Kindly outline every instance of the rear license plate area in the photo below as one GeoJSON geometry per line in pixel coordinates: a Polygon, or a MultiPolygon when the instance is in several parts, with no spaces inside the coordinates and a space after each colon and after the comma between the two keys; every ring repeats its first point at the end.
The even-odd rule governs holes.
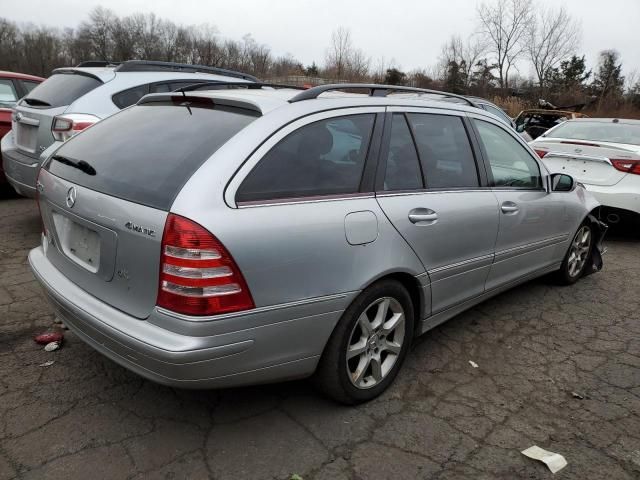
{"type": "Polygon", "coordinates": [[[77,264],[93,273],[98,271],[100,264],[100,237],[98,233],[91,229],[72,220],[67,217],[57,213],[53,213],[52,215],[60,248],[65,255],[77,264]]]}
{"type": "Polygon", "coordinates": [[[16,123],[16,143],[19,148],[31,152],[35,152],[38,128],[37,126],[29,125],[22,123],[16,123]]]}

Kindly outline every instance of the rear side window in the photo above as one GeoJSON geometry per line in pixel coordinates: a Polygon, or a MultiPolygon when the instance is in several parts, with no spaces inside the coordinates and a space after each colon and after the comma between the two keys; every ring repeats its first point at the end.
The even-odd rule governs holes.
{"type": "Polygon", "coordinates": [[[101,81],[93,77],[79,74],[65,73],[61,73],[53,75],[36,87],[24,98],[24,102],[33,107],[57,107],[69,105],[76,100],[90,91],[103,84],[101,81]]]}
{"type": "Polygon", "coordinates": [[[189,108],[165,102],[158,102],[133,107],[101,121],[65,143],[45,166],[51,173],[79,185],[126,200],[168,211],[177,194],[188,179],[215,151],[256,118],[252,113],[246,110],[190,104],[189,108]]]}
{"type": "Polygon", "coordinates": [[[202,81],[194,80],[179,80],[181,81],[176,81],[160,83],[146,84],[137,86],[117,93],[112,96],[112,100],[118,108],[123,109],[135,104],[144,96],[150,93],[165,93],[174,91],[177,89],[198,83],[203,83],[202,81]]]}
{"type": "Polygon", "coordinates": [[[235,197],[238,202],[270,200],[325,195],[354,193],[358,192],[375,118],[375,114],[362,114],[326,119],[304,126],[290,134],[271,149],[259,162],[242,183],[235,197]]]}
{"type": "Polygon", "coordinates": [[[20,80],[21,83],[24,89],[27,93],[31,92],[33,89],[39,85],[39,82],[30,81],[26,80],[20,80]]]}
{"type": "Polygon", "coordinates": [[[481,143],[488,158],[493,179],[493,186],[500,187],[515,187],[531,189],[542,189],[542,184],[539,166],[536,161],[518,141],[500,127],[484,121],[474,120],[480,136],[481,143]]]}
{"type": "Polygon", "coordinates": [[[14,105],[17,100],[17,94],[12,80],[8,79],[0,79],[0,107],[10,107],[14,105]]]}
{"type": "Polygon", "coordinates": [[[128,107],[136,103],[145,95],[149,93],[149,84],[144,84],[146,85],[141,85],[125,90],[113,95],[112,98],[113,101],[116,106],[121,109],[128,107]]]}
{"type": "Polygon", "coordinates": [[[406,190],[419,189],[423,188],[423,182],[418,157],[410,130],[403,114],[393,114],[391,133],[387,158],[384,185],[384,190],[388,191],[393,190],[406,190]]]}
{"type": "Polygon", "coordinates": [[[498,108],[491,105],[486,104],[482,105],[484,106],[485,110],[497,116],[510,126],[511,124],[511,120],[505,113],[505,112],[498,108]]]}
{"type": "Polygon", "coordinates": [[[471,188],[479,186],[478,174],[475,160],[468,136],[461,118],[456,116],[428,114],[413,114],[408,114],[409,122],[413,130],[426,182],[428,188],[471,188]]]}

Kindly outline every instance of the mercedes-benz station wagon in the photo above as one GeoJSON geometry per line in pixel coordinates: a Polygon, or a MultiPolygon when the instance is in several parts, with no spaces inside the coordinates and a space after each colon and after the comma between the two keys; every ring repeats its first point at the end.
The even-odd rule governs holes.
{"type": "Polygon", "coordinates": [[[568,175],[550,175],[532,149],[501,121],[462,97],[398,87],[358,84],[360,94],[346,91],[349,85],[322,86],[303,91],[255,84],[244,88],[198,86],[171,93],[144,96],[137,104],[90,127],[58,148],[41,169],[37,185],[43,228],[42,245],[30,252],[29,261],[61,320],[81,339],[112,360],[155,382],[179,387],[212,388],[271,382],[311,376],[326,394],[344,403],[358,403],[378,396],[392,383],[415,337],[489,297],[532,278],[552,272],[567,285],[601,267],[600,246],[605,227],[593,214],[599,204],[568,175]]]}

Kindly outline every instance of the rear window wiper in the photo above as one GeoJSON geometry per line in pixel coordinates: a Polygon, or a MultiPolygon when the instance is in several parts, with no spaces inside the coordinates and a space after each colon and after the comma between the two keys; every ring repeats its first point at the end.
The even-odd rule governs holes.
{"type": "Polygon", "coordinates": [[[95,176],[97,172],[89,163],[83,160],[80,160],[76,162],[65,157],[58,155],[54,155],[51,159],[66,165],[76,168],[85,173],[92,176],[95,176]]]}
{"type": "Polygon", "coordinates": [[[52,105],[51,104],[45,101],[33,98],[24,98],[23,101],[29,105],[34,106],[42,106],[49,107],[52,105]]]}

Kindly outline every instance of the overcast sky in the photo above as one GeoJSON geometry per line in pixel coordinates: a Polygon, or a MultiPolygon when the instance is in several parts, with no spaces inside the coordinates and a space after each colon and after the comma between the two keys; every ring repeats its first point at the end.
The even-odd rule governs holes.
{"type": "MultiPolygon", "coordinates": [[[[376,65],[378,58],[395,59],[398,66],[406,70],[435,64],[442,45],[452,34],[460,34],[463,38],[473,33],[476,28],[476,0],[370,0],[364,1],[338,0],[112,0],[105,2],[90,0],[0,0],[0,16],[16,21],[64,27],[73,27],[86,18],[91,9],[99,5],[112,9],[117,15],[126,15],[137,12],[150,13],[184,24],[212,23],[219,31],[221,36],[238,39],[249,32],[259,42],[269,45],[275,54],[290,53],[307,65],[313,62],[322,63],[332,30],[339,25],[350,28],[355,46],[363,49],[376,65]]],[[[639,25],[640,17],[640,0],[530,0],[536,5],[564,5],[573,16],[581,21],[583,30],[581,52],[585,54],[590,65],[596,64],[599,50],[612,48],[620,51],[625,73],[640,71],[639,25]]],[[[524,77],[530,74],[529,67],[522,67],[520,72],[524,77]]]]}

